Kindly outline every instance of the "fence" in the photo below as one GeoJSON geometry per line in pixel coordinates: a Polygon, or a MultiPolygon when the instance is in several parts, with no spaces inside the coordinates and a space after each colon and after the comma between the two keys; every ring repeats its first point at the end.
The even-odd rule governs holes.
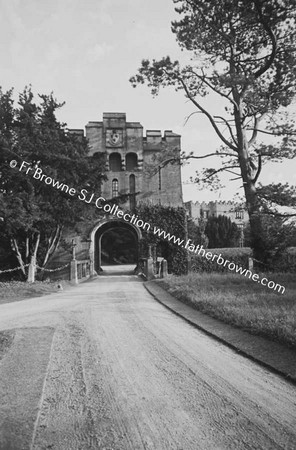
{"type": "MultiPolygon", "coordinates": [[[[39,270],[38,275],[42,279],[48,276],[51,280],[55,280],[62,279],[68,280],[75,284],[86,279],[90,276],[90,260],[73,260],[59,267],[49,269],[38,266],[39,265],[34,266],[34,271],[39,270]]],[[[0,275],[8,275],[22,270],[21,266],[12,269],[0,270],[0,275]]],[[[35,280],[35,275],[32,280],[28,277],[27,281],[34,282],[35,280]]],[[[23,266],[24,269],[29,268],[30,264],[27,264],[23,266]]]]}

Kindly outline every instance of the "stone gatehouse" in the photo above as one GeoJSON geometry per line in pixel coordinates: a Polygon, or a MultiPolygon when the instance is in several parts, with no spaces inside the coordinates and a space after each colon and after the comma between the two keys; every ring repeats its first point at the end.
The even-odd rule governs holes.
{"type": "MultiPolygon", "coordinates": [[[[84,129],[73,129],[68,132],[87,138],[90,148],[90,154],[103,153],[106,161],[106,170],[107,180],[102,184],[101,196],[112,202],[113,198],[122,197],[124,201],[120,203],[120,209],[132,211],[138,203],[158,204],[175,207],[183,206],[181,176],[181,169],[179,164],[169,164],[164,167],[159,166],[158,157],[164,152],[179,156],[181,149],[181,136],[170,130],[165,130],[162,134],[161,130],[148,130],[144,133],[142,125],[138,122],[127,122],[125,113],[108,113],[103,114],[103,121],[90,121],[84,129]]],[[[106,214],[95,223],[91,224],[87,223],[81,233],[73,232],[67,233],[67,242],[73,242],[77,259],[90,259],[94,270],[98,271],[103,259],[110,262],[120,263],[125,261],[124,251],[121,256],[118,247],[116,257],[111,254],[116,240],[123,245],[122,241],[133,250],[135,262],[138,257],[138,244],[141,237],[141,231],[136,227],[110,215],[106,214]]],[[[71,259],[69,252],[59,252],[54,262],[55,266],[71,259]]]]}

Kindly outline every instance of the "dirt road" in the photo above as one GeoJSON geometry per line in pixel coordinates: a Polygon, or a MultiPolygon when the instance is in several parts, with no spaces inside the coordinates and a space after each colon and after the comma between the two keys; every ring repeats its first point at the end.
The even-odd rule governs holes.
{"type": "Polygon", "coordinates": [[[0,306],[0,330],[17,329],[13,346],[0,363],[0,393],[3,400],[0,406],[0,450],[43,449],[70,450],[104,449],[109,450],[133,450],[152,449],[156,450],[267,449],[296,449],[296,389],[282,379],[213,340],[175,316],[154,300],[136,277],[132,276],[99,277],[72,290],[49,296],[0,306]]]}

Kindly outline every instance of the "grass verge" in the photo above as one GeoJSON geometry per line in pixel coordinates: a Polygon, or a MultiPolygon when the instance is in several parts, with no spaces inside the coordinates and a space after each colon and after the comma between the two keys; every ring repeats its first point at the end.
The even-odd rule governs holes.
{"type": "Polygon", "coordinates": [[[265,276],[286,287],[284,295],[277,293],[237,274],[203,274],[192,273],[183,276],[170,276],[164,280],[157,281],[161,286],[179,300],[213,317],[253,333],[258,334],[289,346],[296,348],[296,283],[295,274],[274,273],[265,276]]]}
{"type": "Polygon", "coordinates": [[[65,288],[69,283],[64,281],[60,282],[41,282],[29,283],[18,281],[12,281],[10,282],[0,282],[0,304],[27,299],[53,293],[59,291],[58,285],[60,284],[65,288]]]}
{"type": "Polygon", "coordinates": [[[15,335],[15,331],[10,330],[8,331],[1,331],[0,334],[0,361],[4,356],[5,354],[9,349],[12,344],[15,335]]]}

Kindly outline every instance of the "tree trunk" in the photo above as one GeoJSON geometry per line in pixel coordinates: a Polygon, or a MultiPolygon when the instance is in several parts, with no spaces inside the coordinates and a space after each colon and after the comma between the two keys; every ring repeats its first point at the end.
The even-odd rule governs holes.
{"type": "Polygon", "coordinates": [[[30,243],[29,236],[26,236],[26,240],[25,249],[26,247],[25,256],[25,263],[27,264],[29,259],[29,255],[30,243]]]}
{"type": "Polygon", "coordinates": [[[59,225],[57,225],[55,230],[52,235],[49,239],[48,247],[42,264],[42,267],[44,267],[48,261],[50,257],[56,250],[60,242],[61,237],[62,233],[62,227],[59,225]]]}
{"type": "Polygon", "coordinates": [[[17,242],[15,238],[11,238],[10,242],[12,250],[16,257],[22,272],[25,277],[26,277],[26,273],[25,266],[23,261],[22,256],[19,250],[17,242]]]}
{"type": "Polygon", "coordinates": [[[247,135],[242,123],[243,114],[241,104],[241,100],[238,94],[233,97],[239,107],[234,109],[234,113],[237,136],[238,158],[242,177],[247,209],[250,221],[251,241],[251,246],[254,258],[260,260],[265,260],[265,248],[258,200],[254,178],[255,176],[253,168],[251,167],[250,160],[247,135]]]}

